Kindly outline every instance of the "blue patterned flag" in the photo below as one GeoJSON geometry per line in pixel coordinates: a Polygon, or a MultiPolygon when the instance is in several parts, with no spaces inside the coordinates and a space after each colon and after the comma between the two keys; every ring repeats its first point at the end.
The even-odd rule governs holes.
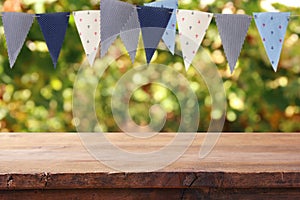
{"type": "Polygon", "coordinates": [[[223,14],[222,14],[216,14],[215,16],[217,25],[223,45],[224,51],[230,67],[231,73],[232,73],[234,69],[242,48],[246,36],[252,19],[250,16],[246,15],[223,14]]]}
{"type": "Polygon", "coordinates": [[[2,17],[7,46],[10,65],[11,69],[12,68],[16,60],[25,41],[27,35],[29,31],[34,19],[34,15],[32,14],[21,13],[15,12],[4,12],[2,13],[3,17],[2,17]]]}
{"type": "Polygon", "coordinates": [[[275,71],[277,71],[279,61],[283,43],[289,21],[290,14],[289,12],[281,13],[267,12],[265,13],[253,13],[256,25],[259,31],[261,37],[268,56],[274,70],[275,71]]]}
{"type": "Polygon", "coordinates": [[[173,12],[163,36],[162,35],[162,39],[171,53],[174,55],[175,51],[175,46],[176,28],[176,10],[178,7],[178,0],[165,0],[161,1],[144,4],[146,6],[158,7],[165,8],[174,9],[173,12]]]}
{"type": "Polygon", "coordinates": [[[109,48],[119,35],[123,32],[122,37],[124,43],[126,47],[130,54],[131,58],[135,57],[135,52],[130,51],[134,46],[137,47],[139,34],[139,30],[137,26],[137,20],[136,16],[134,12],[136,12],[136,8],[134,5],[124,2],[116,0],[101,0],[100,4],[101,16],[101,57],[105,56],[109,48]],[[134,29],[136,31],[129,31],[134,29]],[[131,43],[127,41],[133,42],[131,43]]]}
{"type": "Polygon", "coordinates": [[[137,10],[136,7],[130,16],[127,22],[123,27],[120,34],[120,37],[124,44],[130,56],[132,63],[134,62],[136,54],[138,44],[139,40],[140,32],[140,25],[139,23],[137,10]]]}
{"type": "Polygon", "coordinates": [[[138,15],[140,23],[140,27],[142,28],[142,33],[144,44],[146,55],[147,63],[150,63],[151,60],[160,40],[162,37],[169,22],[171,15],[174,11],[172,9],[162,8],[149,7],[145,6],[137,7],[138,11],[138,15]]]}
{"type": "Polygon", "coordinates": [[[68,26],[68,24],[70,13],[68,12],[58,12],[60,13],[39,14],[36,15],[39,24],[45,39],[47,45],[55,68],[57,64],[57,60],[59,56],[65,36],[66,30],[68,26]]]}

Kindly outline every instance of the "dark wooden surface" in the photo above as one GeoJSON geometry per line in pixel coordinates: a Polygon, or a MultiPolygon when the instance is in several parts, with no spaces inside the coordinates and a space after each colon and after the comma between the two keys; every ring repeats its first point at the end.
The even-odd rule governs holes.
{"type": "MultiPolygon", "coordinates": [[[[77,134],[67,133],[2,133],[0,137],[0,199],[144,199],[183,199],[300,199],[300,133],[265,133],[261,134],[247,133],[223,133],[213,151],[203,160],[198,159],[199,148],[203,142],[205,135],[199,133],[191,146],[181,158],[171,165],[161,170],[153,172],[125,173],[116,171],[109,168],[93,158],[86,150],[77,134]]],[[[161,134],[149,140],[133,139],[121,133],[112,133],[105,135],[117,145],[128,150],[148,151],[162,147],[174,138],[174,134],[169,133],[161,134]]]]}

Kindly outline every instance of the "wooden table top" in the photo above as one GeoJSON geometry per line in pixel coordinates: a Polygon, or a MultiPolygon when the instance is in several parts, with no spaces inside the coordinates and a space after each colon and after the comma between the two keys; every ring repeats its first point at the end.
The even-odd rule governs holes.
{"type": "MultiPolygon", "coordinates": [[[[0,190],[9,188],[26,189],[49,188],[53,189],[62,188],[154,188],[162,187],[167,188],[198,187],[237,187],[241,188],[260,187],[292,187],[300,188],[300,133],[222,133],[216,145],[209,155],[203,159],[199,159],[199,149],[205,137],[205,133],[198,133],[191,147],[177,161],[163,169],[154,172],[124,173],[111,169],[92,157],[83,145],[78,133],[1,133],[0,138],[0,190]]],[[[163,145],[175,136],[171,133],[160,133],[158,139],[144,140],[133,139],[121,133],[107,133],[106,136],[116,144],[125,149],[143,151],[154,149],[163,145]]]]}

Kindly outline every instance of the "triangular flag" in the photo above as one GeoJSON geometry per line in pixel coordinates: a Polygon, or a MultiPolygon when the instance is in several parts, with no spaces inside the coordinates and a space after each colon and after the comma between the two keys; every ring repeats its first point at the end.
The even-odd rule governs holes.
{"type": "Polygon", "coordinates": [[[57,60],[59,56],[65,36],[66,30],[68,26],[68,24],[70,13],[68,12],[58,12],[60,13],[39,14],[36,15],[39,24],[45,39],[47,45],[55,68],[57,64],[57,60]]]}
{"type": "Polygon", "coordinates": [[[12,12],[3,12],[2,17],[4,29],[6,40],[7,46],[10,65],[11,69],[12,68],[16,60],[25,41],[27,35],[33,22],[34,18],[35,15],[31,14],[12,12]]]}
{"type": "Polygon", "coordinates": [[[100,4],[101,16],[101,57],[105,56],[108,50],[111,45],[120,34],[121,31],[128,21],[130,17],[136,8],[134,5],[120,1],[116,0],[101,0],[100,4]]]}
{"type": "Polygon", "coordinates": [[[177,19],[179,31],[179,35],[180,39],[182,52],[185,66],[186,70],[188,70],[203,40],[209,25],[210,25],[213,15],[212,13],[208,13],[204,12],[187,10],[177,10],[177,19]]]}
{"type": "Polygon", "coordinates": [[[95,58],[97,54],[100,42],[100,11],[98,10],[89,10],[85,11],[79,11],[73,12],[73,16],[74,16],[76,26],[84,49],[88,59],[90,65],[92,66],[94,62],[95,58]]]}
{"type": "Polygon", "coordinates": [[[267,13],[253,13],[254,15],[255,22],[260,34],[269,59],[271,63],[274,70],[275,71],[277,71],[279,61],[283,43],[287,28],[289,22],[290,14],[289,12],[281,13],[269,12],[265,12],[267,13]]]}
{"type": "Polygon", "coordinates": [[[246,36],[252,19],[250,16],[246,15],[223,14],[222,14],[216,14],[216,21],[219,32],[223,45],[224,51],[230,67],[231,73],[232,73],[234,69],[242,48],[246,36]]]}
{"type": "Polygon", "coordinates": [[[171,53],[174,55],[175,51],[175,47],[176,29],[176,10],[178,7],[178,0],[162,0],[164,1],[155,2],[144,4],[145,6],[158,7],[165,8],[174,9],[173,12],[163,36],[162,35],[162,39],[171,53]]]}
{"type": "Polygon", "coordinates": [[[138,44],[139,40],[140,30],[140,26],[137,11],[135,8],[134,10],[129,18],[127,23],[126,23],[121,31],[120,36],[120,37],[124,44],[130,56],[132,63],[134,62],[136,54],[138,44]]]}
{"type": "Polygon", "coordinates": [[[137,8],[138,9],[138,13],[141,29],[142,27],[142,33],[145,50],[146,53],[147,63],[150,63],[154,53],[155,52],[160,40],[162,37],[168,24],[170,18],[173,11],[172,9],[160,8],[149,7],[145,6],[142,6],[137,8]]]}

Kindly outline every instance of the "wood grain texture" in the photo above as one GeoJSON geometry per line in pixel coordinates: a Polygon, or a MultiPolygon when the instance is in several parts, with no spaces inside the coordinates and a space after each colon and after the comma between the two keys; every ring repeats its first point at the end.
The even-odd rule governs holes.
{"type": "MultiPolygon", "coordinates": [[[[201,145],[206,135],[199,133],[190,147],[178,160],[171,165],[156,172],[124,173],[113,170],[93,158],[83,146],[78,134],[72,133],[2,133],[0,137],[0,199],[15,199],[9,197],[21,195],[28,193],[47,199],[54,195],[58,195],[63,191],[73,199],[71,194],[85,194],[89,191],[96,196],[101,194],[103,198],[109,194],[121,195],[130,196],[134,199],[132,195],[139,194],[137,198],[152,195],[154,199],[164,192],[175,199],[180,196],[189,199],[211,196],[215,199],[242,199],[242,195],[248,195],[249,199],[257,195],[269,195],[269,199],[280,199],[274,197],[284,197],[289,194],[295,199],[300,197],[300,133],[286,133],[282,134],[272,133],[257,134],[237,133],[226,133],[222,134],[216,146],[206,158],[200,160],[198,156],[201,145]]],[[[175,137],[173,133],[163,133],[149,140],[135,139],[120,133],[105,134],[114,144],[129,151],[149,151],[161,148],[175,137]]],[[[100,199],[93,196],[85,199],[100,199]]]]}
{"type": "Polygon", "coordinates": [[[191,189],[187,190],[179,189],[92,189],[80,190],[76,189],[68,190],[27,190],[5,191],[0,191],[0,199],[3,200],[30,200],[34,199],[43,200],[64,200],[68,199],[75,200],[112,200],[143,200],[147,199],[164,200],[168,199],[172,200],[176,200],[180,199],[185,200],[206,200],[210,199],[219,200],[235,200],[263,199],[278,200],[287,199],[298,200],[300,197],[300,191],[295,189],[276,189],[278,190],[270,189],[229,189],[225,190],[209,189],[191,189]]]}

